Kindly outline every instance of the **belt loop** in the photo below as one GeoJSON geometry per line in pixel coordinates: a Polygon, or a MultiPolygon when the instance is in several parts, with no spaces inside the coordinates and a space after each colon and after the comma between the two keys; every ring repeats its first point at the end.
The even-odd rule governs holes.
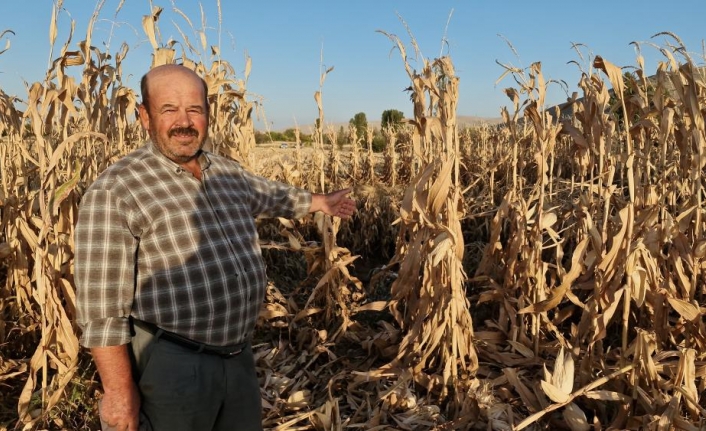
{"type": "Polygon", "coordinates": [[[158,327],[157,326],[157,330],[154,334],[154,336],[155,340],[159,340],[162,335],[164,334],[164,330],[158,327]]]}

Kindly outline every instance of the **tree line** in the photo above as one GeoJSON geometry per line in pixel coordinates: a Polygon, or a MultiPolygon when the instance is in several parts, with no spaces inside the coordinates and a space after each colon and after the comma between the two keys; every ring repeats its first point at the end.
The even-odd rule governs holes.
{"type": "MultiPolygon", "coordinates": [[[[386,141],[381,131],[390,128],[396,129],[403,124],[404,116],[403,112],[395,109],[384,110],[381,116],[381,125],[379,129],[375,128],[373,132],[373,141],[372,143],[373,151],[380,152],[385,149],[386,141]]],[[[257,144],[277,142],[279,141],[292,142],[296,141],[295,128],[289,128],[282,132],[274,131],[255,131],[255,139],[257,144]]],[[[367,144],[367,135],[368,121],[365,112],[358,112],[349,120],[349,124],[355,128],[356,134],[356,142],[359,142],[364,148],[367,144]]],[[[347,129],[341,126],[338,131],[337,141],[340,146],[346,143],[350,143],[351,137],[347,129]]],[[[303,145],[311,145],[313,140],[312,135],[300,132],[300,140],[303,145]]],[[[325,135],[326,140],[330,139],[325,135]]],[[[331,142],[324,142],[328,144],[331,142]]]]}

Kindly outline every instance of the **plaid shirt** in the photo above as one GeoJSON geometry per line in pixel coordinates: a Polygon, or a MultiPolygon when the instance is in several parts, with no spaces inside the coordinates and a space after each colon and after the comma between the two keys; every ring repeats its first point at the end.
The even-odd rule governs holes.
{"type": "Polygon", "coordinates": [[[204,152],[199,159],[202,170],[201,182],[175,163],[163,156],[151,142],[111,165],[90,187],[82,198],[75,235],[75,280],[77,288],[78,323],[83,329],[81,343],[87,347],[119,345],[131,342],[129,316],[148,322],[196,341],[219,346],[239,343],[250,339],[264,298],[266,285],[265,267],[258,242],[255,220],[258,215],[297,218],[307,213],[311,203],[309,192],[253,175],[231,160],[204,152]]]}

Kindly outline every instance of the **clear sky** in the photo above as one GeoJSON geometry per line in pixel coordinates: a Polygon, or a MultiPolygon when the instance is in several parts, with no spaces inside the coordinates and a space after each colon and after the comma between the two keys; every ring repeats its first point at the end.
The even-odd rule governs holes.
{"type": "MultiPolygon", "coordinates": [[[[636,66],[636,49],[630,42],[639,42],[650,75],[664,58],[658,49],[673,39],[652,36],[664,30],[678,34],[699,66],[704,63],[703,42],[706,37],[706,0],[657,1],[653,0],[534,1],[496,0],[405,0],[307,1],[262,0],[258,1],[222,0],[221,35],[216,0],[152,0],[152,4],[165,8],[158,23],[163,43],[172,38],[181,40],[177,24],[194,44],[198,39],[183,17],[173,11],[174,5],[185,13],[198,29],[202,22],[200,5],[204,11],[208,45],[220,44],[223,58],[231,63],[241,78],[244,70],[246,53],[253,59],[248,88],[251,99],[263,100],[265,117],[257,120],[258,129],[267,123],[276,131],[298,124],[306,131],[318,115],[313,95],[318,89],[321,69],[333,67],[322,88],[326,122],[346,122],[359,112],[364,112],[369,121],[377,121],[385,109],[399,109],[410,118],[412,106],[405,88],[410,84],[401,60],[391,41],[377,30],[397,34],[413,53],[403,19],[416,39],[424,57],[431,60],[443,54],[451,56],[461,83],[458,114],[495,118],[508,101],[502,89],[516,84],[509,77],[496,84],[504,69],[497,62],[524,68],[541,61],[545,78],[566,81],[569,93],[576,90],[581,68],[588,69],[595,54],[619,66],[636,66]],[[581,43],[580,55],[571,45],[581,43]]],[[[21,99],[27,97],[24,85],[44,78],[50,54],[49,31],[52,9],[52,0],[0,0],[0,31],[11,29],[0,41],[0,51],[9,40],[10,48],[0,56],[0,89],[21,99]]],[[[116,15],[120,0],[105,0],[93,33],[92,44],[115,54],[123,42],[131,47],[123,64],[127,84],[138,90],[139,79],[149,66],[151,48],[141,24],[142,16],[150,13],[150,0],[126,0],[116,15]]],[[[96,4],[94,0],[65,0],[59,16],[58,36],[54,52],[55,57],[67,39],[72,19],[76,26],[70,49],[77,49],[77,43],[85,38],[87,24],[96,4]]],[[[567,94],[557,85],[550,90],[548,105],[564,102],[567,94]]],[[[412,66],[421,69],[419,60],[412,66]]]]}

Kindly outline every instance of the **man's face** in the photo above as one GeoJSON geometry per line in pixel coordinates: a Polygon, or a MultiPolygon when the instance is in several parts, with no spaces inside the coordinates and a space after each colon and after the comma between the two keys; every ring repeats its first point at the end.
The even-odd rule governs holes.
{"type": "Polygon", "coordinates": [[[185,163],[195,158],[206,141],[208,130],[208,113],[205,103],[204,89],[199,77],[187,69],[174,66],[165,66],[152,70],[148,76],[149,98],[149,112],[142,104],[139,109],[140,117],[143,127],[149,131],[150,138],[164,155],[173,161],[179,163],[185,163]]]}

